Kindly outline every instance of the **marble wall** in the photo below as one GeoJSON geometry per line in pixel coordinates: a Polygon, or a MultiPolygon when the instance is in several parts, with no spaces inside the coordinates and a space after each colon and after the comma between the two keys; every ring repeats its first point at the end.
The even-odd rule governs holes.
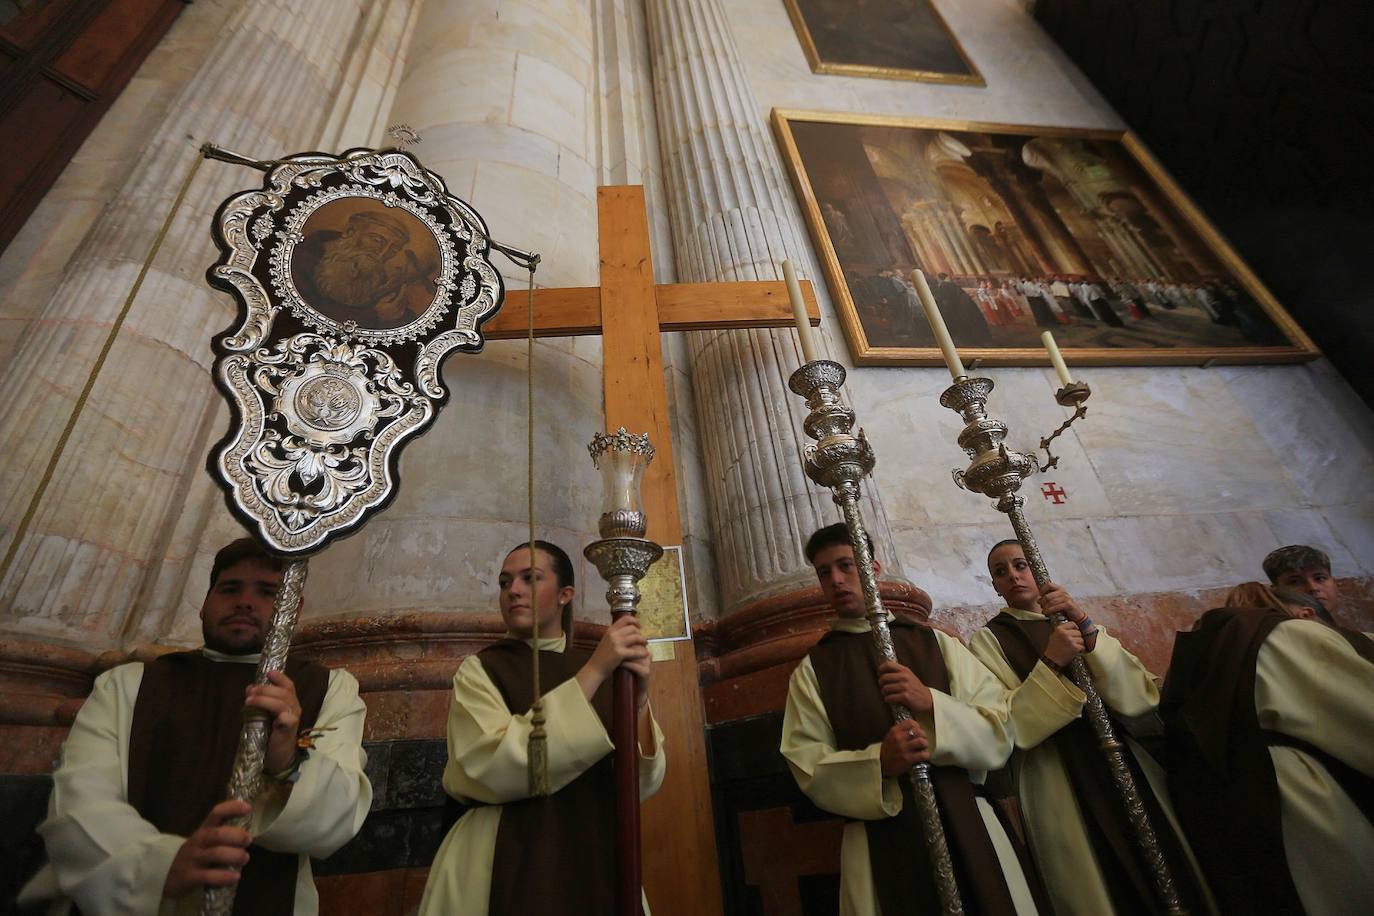
{"type": "MultiPolygon", "coordinates": [[[[188,7],[0,260],[0,390],[5,391],[0,462],[13,484],[0,499],[0,552],[13,548],[0,573],[0,618],[8,635],[99,649],[198,641],[198,611],[213,550],[242,533],[203,469],[204,454],[229,421],[208,377],[209,340],[232,316],[233,302],[198,279],[215,254],[208,230],[212,208],[229,192],[258,183],[251,171],[211,162],[202,167],[142,291],[121,319],[119,308],[200,141],[211,140],[253,155],[380,144],[390,123],[406,122],[423,136],[417,155],[485,216],[496,239],[542,254],[538,286],[583,286],[597,283],[596,187],[616,183],[646,184],[660,280],[674,274],[661,191],[642,8],[624,0],[460,2],[453,0],[393,0],[364,4],[211,0],[188,7]]],[[[492,611],[500,552],[525,537],[526,354],[524,342],[499,342],[478,356],[455,356],[444,375],[455,395],[431,433],[409,447],[401,461],[401,497],[365,533],[328,549],[313,562],[306,618],[414,611],[492,611]]],[[[579,564],[589,617],[605,615],[595,570],[579,558],[599,512],[600,486],[584,448],[603,425],[599,338],[540,341],[534,358],[537,407],[535,496],[540,535],[565,543],[579,564]]],[[[693,467],[690,381],[670,356],[668,371],[686,467],[693,467]]],[[[514,306],[521,305],[527,275],[497,256],[514,306]]]]}
{"type": "MultiPolygon", "coordinates": [[[[217,164],[199,177],[143,292],[119,327],[114,316],[197,140],[247,144],[254,152],[378,143],[387,124],[405,120],[425,137],[417,153],[487,217],[497,237],[544,254],[540,285],[582,285],[596,282],[595,186],[606,182],[646,184],[659,281],[677,278],[643,4],[626,0],[389,1],[348,8],[212,0],[187,9],[0,260],[0,354],[5,356],[2,460],[9,480],[0,543],[8,551],[1,589],[7,634],[101,648],[196,641],[196,613],[212,550],[239,533],[199,460],[228,419],[208,385],[204,341],[228,319],[229,301],[196,280],[213,253],[204,229],[214,202],[253,177],[217,164]],[[236,93],[219,77],[237,53],[264,68],[236,93]],[[310,93],[305,108],[283,107],[274,93],[287,73],[310,93]],[[70,420],[70,449],[43,476],[70,420]],[[113,345],[104,365],[96,359],[102,339],[113,345]],[[90,399],[78,401],[80,382],[90,377],[90,399]]],[[[1354,485],[1374,468],[1374,418],[1327,363],[1300,366],[1091,370],[1091,416],[1061,440],[1063,464],[1051,477],[1068,499],[1057,505],[1030,490],[1030,509],[1054,573],[1082,596],[1102,598],[1213,589],[1259,575],[1258,560],[1269,547],[1301,539],[1327,548],[1341,577],[1374,575],[1374,504],[1354,485]]],[[[401,498],[362,535],[333,547],[315,562],[307,617],[490,610],[496,554],[524,535],[524,344],[507,341],[451,362],[445,375],[457,393],[435,430],[405,453],[401,498]]],[[[988,82],[977,88],[812,75],[780,2],[736,0],[723,6],[761,126],[774,107],[1095,127],[1121,127],[1120,120],[1014,0],[945,2],[943,12],[988,82]]],[[[1005,526],[979,499],[947,484],[958,420],[934,402],[946,379],[939,369],[856,369],[849,387],[879,454],[884,507],[904,573],[933,596],[937,619],[960,631],[978,623],[993,601],[981,558],[1005,526]]],[[[542,532],[579,548],[590,536],[599,493],[582,442],[600,423],[600,342],[585,338],[540,342],[535,359],[540,414],[536,495],[542,532]]],[[[719,615],[701,431],[683,334],[665,338],[694,616],[703,623],[719,615]]],[[[1048,370],[997,370],[993,410],[1017,421],[1013,442],[1026,446],[1061,420],[1048,370]]],[[[845,353],[824,284],[818,283],[830,353],[845,353]]],[[[525,278],[508,268],[513,294],[525,278]]],[[[599,596],[584,606],[596,618],[599,596]]]]}
{"type": "MultiPolygon", "coordinates": [[[[1374,469],[1374,416],[1327,362],[1302,365],[1213,368],[1119,368],[1084,370],[1081,376],[1094,386],[1088,416],[1056,443],[1061,467],[1028,483],[1028,510],[1052,574],[1081,596],[1104,599],[1175,593],[1191,595],[1263,576],[1259,564],[1268,549],[1301,541],[1327,549],[1338,577],[1364,577],[1374,572],[1374,501],[1355,482],[1374,469]],[[1068,493],[1058,506],[1038,491],[1051,480],[1068,493]]],[[[987,82],[984,88],[815,75],[810,70],[782,4],[773,0],[737,0],[726,6],[736,39],[742,48],[761,121],[775,108],[1117,129],[1123,123],[1016,0],[945,0],[937,4],[987,82]]],[[[948,471],[967,462],[953,442],[962,422],[936,402],[949,377],[941,369],[863,368],[850,373],[852,398],[879,457],[885,504],[908,577],[932,595],[935,620],[966,633],[990,616],[995,600],[983,562],[988,546],[1011,533],[1008,524],[978,496],[954,488],[948,471]]],[[[1049,369],[996,369],[986,373],[998,383],[989,408],[1014,426],[1010,444],[1026,451],[1067,416],[1051,399],[1057,381],[1049,369]]],[[[846,352],[828,295],[822,295],[823,329],[836,353],[846,352]]],[[[1353,601],[1349,618],[1368,627],[1374,620],[1353,601]]],[[[1104,622],[1132,626],[1106,603],[1104,622]]]]}

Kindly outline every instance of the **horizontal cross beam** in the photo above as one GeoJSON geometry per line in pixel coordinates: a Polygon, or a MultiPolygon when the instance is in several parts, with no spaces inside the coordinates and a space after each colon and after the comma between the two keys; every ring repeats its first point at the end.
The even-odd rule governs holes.
{"type": "MultiPolygon", "coordinates": [[[[654,285],[661,333],[713,329],[781,328],[793,326],[794,320],[784,281],[750,281],[738,282],[654,285]]],[[[601,292],[599,287],[535,289],[535,337],[557,337],[601,335],[601,292]]],[[[508,285],[504,308],[481,328],[484,337],[493,340],[525,338],[528,325],[524,291],[508,285]]],[[[820,315],[812,282],[803,279],[800,284],[811,324],[819,327],[820,315]]]]}

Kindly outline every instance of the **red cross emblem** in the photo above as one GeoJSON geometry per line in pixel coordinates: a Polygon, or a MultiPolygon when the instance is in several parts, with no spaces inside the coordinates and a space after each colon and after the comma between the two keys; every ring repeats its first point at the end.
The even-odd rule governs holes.
{"type": "Polygon", "coordinates": [[[1064,503],[1067,499],[1067,492],[1061,488],[1054,482],[1047,482],[1041,487],[1041,491],[1046,500],[1053,500],[1054,505],[1059,505],[1064,503]]]}

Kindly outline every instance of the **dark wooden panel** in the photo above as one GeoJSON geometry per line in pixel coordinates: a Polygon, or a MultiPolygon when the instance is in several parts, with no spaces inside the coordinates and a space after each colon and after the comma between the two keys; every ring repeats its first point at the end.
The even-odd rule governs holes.
{"type": "Polygon", "coordinates": [[[127,69],[131,50],[137,47],[150,22],[154,21],[160,8],[166,5],[165,0],[110,0],[87,27],[54,62],[53,67],[61,74],[89,87],[103,87],[123,68],[127,69]]]}
{"type": "Polygon", "coordinates": [[[0,49],[10,60],[0,57],[0,159],[5,163],[0,182],[0,250],[7,246],[73,155],[184,6],[183,0],[51,0],[45,5],[31,9],[0,30],[0,49]]]}
{"type": "Polygon", "coordinates": [[[22,13],[0,28],[0,41],[9,41],[21,48],[31,50],[67,18],[72,16],[78,7],[86,5],[90,0],[41,0],[27,7],[22,13]]]}
{"type": "Polygon", "coordinates": [[[34,83],[6,118],[6,124],[22,125],[22,129],[0,129],[0,161],[6,164],[0,171],[0,201],[12,200],[41,172],[51,167],[52,157],[56,155],[72,122],[80,117],[88,102],[49,79],[40,79],[34,83]]]}

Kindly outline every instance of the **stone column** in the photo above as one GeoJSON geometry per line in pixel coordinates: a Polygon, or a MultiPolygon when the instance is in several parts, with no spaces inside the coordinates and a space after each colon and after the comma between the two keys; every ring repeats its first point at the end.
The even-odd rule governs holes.
{"type": "Polygon", "coordinates": [[[999,197],[1021,231],[1022,237],[1036,260],[1039,273],[1057,273],[1066,270],[1058,264],[1044,239],[1040,236],[1041,226],[1027,207],[1014,178],[1008,174],[1004,164],[991,155],[977,154],[969,158],[969,163],[999,197]]]}
{"type": "Polygon", "coordinates": [[[945,204],[940,209],[941,224],[962,260],[960,273],[966,275],[974,275],[987,272],[981,258],[969,239],[967,228],[954,210],[952,204],[945,204]]]}
{"type": "Polygon", "coordinates": [[[1029,167],[1013,166],[1014,171],[1020,179],[1019,184],[1034,212],[1039,215],[1041,223],[1045,228],[1051,242],[1058,250],[1059,255],[1072,273],[1091,273],[1096,271],[1092,260],[1060,216],[1038,179],[1038,174],[1028,171],[1029,167]]]}
{"type": "MultiPolygon", "coordinates": [[[[804,276],[819,277],[772,140],[767,135],[720,0],[646,0],[656,103],[679,282],[779,279],[781,260],[790,257],[804,276]]],[[[691,368],[706,475],[722,613],[727,615],[761,599],[815,584],[800,544],[812,529],[840,520],[829,494],[810,483],[802,470],[804,403],[785,387],[789,376],[802,361],[794,333],[789,331],[720,331],[689,334],[691,368]]],[[[864,513],[888,572],[901,574],[875,483],[869,482],[864,513]]],[[[877,442],[880,464],[885,449],[877,442]]]]}
{"type": "MultiPolygon", "coordinates": [[[[585,0],[504,0],[500,4],[449,0],[422,0],[386,123],[405,122],[422,137],[413,154],[483,216],[494,239],[542,255],[535,282],[544,287],[594,286],[598,284],[596,43],[592,9],[585,0]]],[[[466,615],[496,612],[496,576],[506,549],[528,538],[526,444],[526,342],[490,341],[481,354],[454,354],[442,369],[452,399],[426,434],[408,447],[401,465],[401,488],[395,501],[360,533],[336,544],[313,562],[307,617],[365,617],[387,622],[401,612],[440,615],[454,627],[467,626],[466,615]]],[[[579,607],[604,608],[596,571],[582,560],[581,549],[593,536],[602,491],[585,445],[603,425],[600,338],[545,339],[535,344],[535,507],[539,535],[565,547],[578,569],[579,607]]],[[[525,313],[528,275],[495,252],[491,259],[506,281],[505,309],[525,313]]]]}
{"type": "MultiPolygon", "coordinates": [[[[147,138],[142,153],[66,265],[0,376],[0,474],[6,481],[0,509],[4,527],[0,543],[0,609],[10,633],[106,648],[134,628],[141,594],[168,554],[192,481],[201,477],[208,442],[223,431],[218,396],[208,378],[210,337],[228,325],[236,308],[230,298],[207,288],[202,276],[217,254],[208,232],[213,211],[227,194],[260,181],[255,172],[219,163],[204,162],[137,297],[125,311],[125,299],[203,140],[266,157],[316,144],[345,69],[345,58],[359,42],[362,0],[301,0],[292,4],[252,0],[237,7],[147,138]]],[[[176,28],[193,28],[200,4],[188,8],[176,28]]],[[[205,15],[224,16],[211,3],[205,15]]]]}

